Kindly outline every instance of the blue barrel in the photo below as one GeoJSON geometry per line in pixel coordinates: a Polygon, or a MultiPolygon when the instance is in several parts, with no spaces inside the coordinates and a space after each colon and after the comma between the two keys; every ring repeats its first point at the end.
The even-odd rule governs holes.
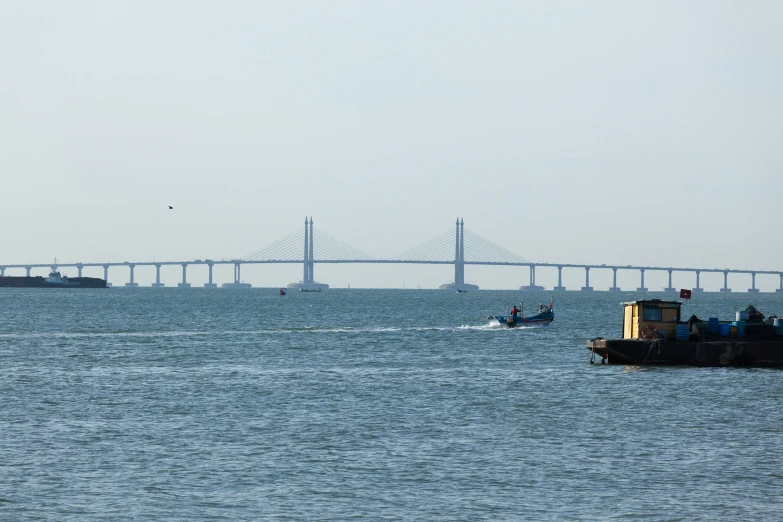
{"type": "Polygon", "coordinates": [[[720,335],[723,336],[729,336],[730,334],[732,324],[725,323],[727,324],[720,324],[719,331],[720,329],[720,335]]]}
{"type": "Polygon", "coordinates": [[[690,326],[687,324],[677,324],[675,332],[675,341],[688,341],[690,332],[690,326]]]}
{"type": "Polygon", "coordinates": [[[719,328],[720,324],[718,318],[709,318],[708,323],[708,328],[707,328],[709,333],[718,334],[719,332],[719,328]]]}
{"type": "Polygon", "coordinates": [[[746,334],[746,322],[744,321],[736,321],[732,323],[732,325],[737,327],[737,335],[743,338],[746,334]]]}

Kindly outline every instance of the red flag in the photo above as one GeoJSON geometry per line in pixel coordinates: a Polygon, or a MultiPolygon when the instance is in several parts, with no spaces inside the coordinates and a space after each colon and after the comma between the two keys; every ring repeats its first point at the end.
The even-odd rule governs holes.
{"type": "Polygon", "coordinates": [[[680,292],[680,298],[686,299],[686,300],[691,298],[691,295],[692,291],[687,289],[681,289],[680,292]]]}

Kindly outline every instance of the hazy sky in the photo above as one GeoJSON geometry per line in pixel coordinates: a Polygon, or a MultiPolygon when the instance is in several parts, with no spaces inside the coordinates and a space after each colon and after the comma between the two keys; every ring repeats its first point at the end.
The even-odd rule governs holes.
{"type": "MultiPolygon", "coordinates": [[[[781,222],[783,147],[783,2],[706,1],[282,1],[4,1],[0,2],[0,191],[0,264],[91,261],[218,259],[244,256],[303,226],[304,216],[314,217],[316,227],[376,257],[390,257],[451,229],[460,215],[466,228],[523,257],[535,261],[783,269],[781,222]]],[[[341,287],[434,286],[453,280],[453,267],[316,266],[316,279],[341,287]]],[[[513,288],[527,283],[528,269],[466,268],[466,280],[486,288],[513,288]]],[[[301,279],[301,265],[244,268],[243,280],[273,287],[301,279]]],[[[583,271],[573,271],[564,281],[570,288],[584,284],[583,271]]],[[[164,282],[174,284],[181,276],[181,268],[164,269],[164,282]]],[[[155,269],[137,269],[137,281],[148,285],[155,269]]],[[[188,279],[200,286],[207,270],[192,268],[188,279]]],[[[127,270],[113,269],[109,277],[117,284],[127,280],[127,270]]],[[[551,287],[556,273],[541,270],[537,280],[551,287]]],[[[605,288],[608,275],[591,274],[591,281],[605,288]]],[[[708,287],[722,286],[722,276],[702,281],[708,287]]],[[[624,287],[638,287],[638,274],[629,275],[624,287]]],[[[215,276],[228,281],[230,267],[215,276]]],[[[729,286],[747,289],[750,279],[729,286]]],[[[777,277],[760,285],[778,287],[777,277]]]]}

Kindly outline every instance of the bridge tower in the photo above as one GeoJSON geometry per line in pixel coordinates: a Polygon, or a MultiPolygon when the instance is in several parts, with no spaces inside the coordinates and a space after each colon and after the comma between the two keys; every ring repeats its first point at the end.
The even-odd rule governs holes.
{"type": "Polygon", "coordinates": [[[308,269],[308,273],[307,280],[308,284],[314,284],[314,268],[313,261],[314,257],[313,244],[313,222],[312,217],[310,217],[309,238],[309,252],[308,269]]]}
{"type": "Polygon", "coordinates": [[[464,283],[464,219],[461,224],[460,219],[457,219],[456,224],[456,232],[455,236],[456,240],[455,245],[455,266],[454,285],[460,285],[464,283]]]}
{"type": "Polygon", "coordinates": [[[456,222],[455,247],[455,253],[454,264],[455,268],[454,277],[454,283],[441,285],[439,289],[454,289],[463,291],[480,289],[477,285],[470,284],[466,284],[464,274],[465,259],[464,236],[464,219],[458,218],[456,222]]]}
{"type": "Polygon", "coordinates": [[[309,219],[305,218],[304,248],[303,263],[303,278],[301,282],[308,285],[310,276],[309,263],[310,258],[309,255],[310,250],[309,249],[310,242],[309,239],[309,233],[308,220],[309,219]]]}
{"type": "Polygon", "coordinates": [[[312,217],[305,218],[303,266],[303,276],[301,281],[297,283],[293,283],[287,284],[288,288],[296,288],[304,290],[317,290],[329,288],[329,284],[319,283],[314,280],[314,242],[313,221],[312,217]]]}

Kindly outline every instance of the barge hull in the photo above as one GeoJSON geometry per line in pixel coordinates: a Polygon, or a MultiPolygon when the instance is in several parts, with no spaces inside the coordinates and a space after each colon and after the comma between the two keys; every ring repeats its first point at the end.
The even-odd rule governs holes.
{"type": "Polygon", "coordinates": [[[663,339],[646,340],[638,339],[596,339],[587,341],[586,348],[601,357],[602,361],[611,364],[634,365],[681,365],[723,367],[731,366],[744,367],[783,367],[783,339],[754,340],[747,342],[737,338],[728,340],[700,342],[696,341],[667,341],[663,339]]]}
{"type": "Polygon", "coordinates": [[[86,277],[78,277],[68,278],[68,285],[46,284],[44,278],[40,276],[31,277],[21,276],[0,276],[0,287],[33,288],[106,288],[107,284],[106,280],[98,278],[86,277]]]}

